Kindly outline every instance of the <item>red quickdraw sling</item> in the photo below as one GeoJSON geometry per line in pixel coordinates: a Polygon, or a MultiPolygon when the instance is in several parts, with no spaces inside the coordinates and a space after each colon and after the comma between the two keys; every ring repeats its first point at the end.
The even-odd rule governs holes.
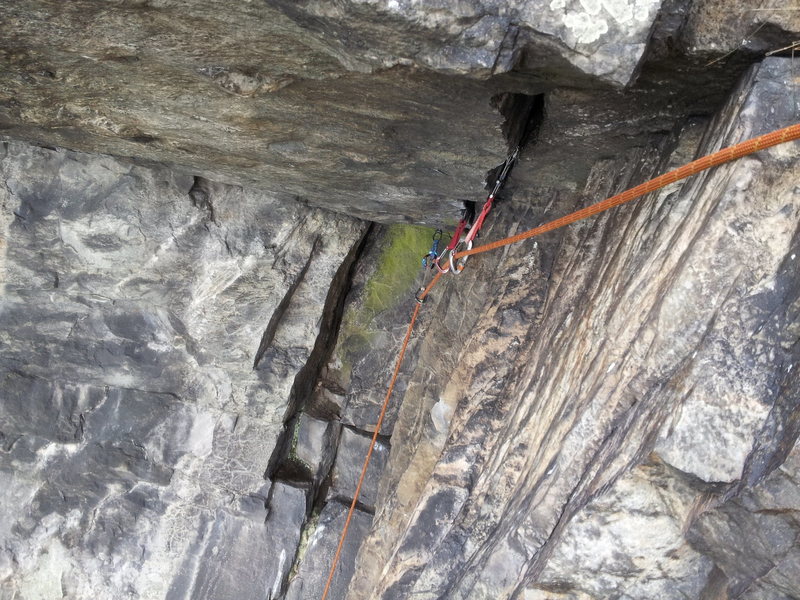
{"type": "MultiPolygon", "coordinates": [[[[458,275],[464,269],[468,256],[464,256],[456,262],[454,260],[456,254],[460,252],[472,250],[474,240],[477,236],[487,216],[491,210],[497,193],[499,192],[506,180],[511,169],[519,154],[519,146],[507,158],[491,192],[488,196],[480,213],[469,232],[463,241],[456,241],[454,248],[450,251],[449,258],[450,267],[446,270],[458,275]]],[[[454,239],[458,239],[454,234],[454,239]]]]}

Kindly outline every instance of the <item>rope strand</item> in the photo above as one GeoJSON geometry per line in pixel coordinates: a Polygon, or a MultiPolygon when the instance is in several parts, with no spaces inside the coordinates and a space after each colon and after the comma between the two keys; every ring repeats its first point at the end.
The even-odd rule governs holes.
{"type": "Polygon", "coordinates": [[[454,259],[460,258],[489,251],[521,241],[562,227],[595,215],[700,172],[743,157],[757,151],[800,138],[800,123],[748,140],[703,157],[602,201],[596,203],[540,226],[494,242],[456,253],[454,259]]]}
{"type": "MultiPolygon", "coordinates": [[[[343,529],[321,599],[326,600],[342,550],[346,536],[368,468],[372,453],[376,443],[387,409],[403,360],[421,305],[417,304],[413,312],[396,364],[375,428],[371,443],[366,455],[360,476],[345,522],[343,529]]],[[[438,272],[419,299],[423,299],[429,292],[442,275],[438,272]]]]}

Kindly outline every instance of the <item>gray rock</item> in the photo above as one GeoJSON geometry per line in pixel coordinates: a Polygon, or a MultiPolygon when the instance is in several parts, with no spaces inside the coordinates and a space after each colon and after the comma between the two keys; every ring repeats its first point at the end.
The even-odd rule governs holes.
{"type": "Polygon", "coordinates": [[[768,6],[742,5],[732,0],[725,0],[721,2],[701,2],[688,7],[688,17],[679,37],[680,41],[691,48],[693,52],[706,55],[718,62],[729,62],[733,53],[759,53],[772,52],[790,45],[793,42],[786,43],[786,33],[796,36],[800,29],[800,18],[794,10],[788,10],[786,6],[768,6]]]}
{"type": "MultiPolygon", "coordinates": [[[[500,163],[507,151],[500,94],[538,94],[558,88],[582,89],[596,96],[615,91],[636,120],[710,111],[754,54],[792,44],[800,28],[792,12],[749,12],[735,2],[668,0],[515,0],[467,0],[421,3],[396,0],[361,2],[280,1],[234,5],[219,0],[117,4],[88,0],[59,4],[41,0],[18,0],[0,7],[6,35],[0,55],[0,127],[5,135],[44,144],[168,164],[208,179],[258,187],[285,201],[301,198],[314,205],[388,223],[410,220],[438,225],[452,222],[457,199],[470,197],[483,183],[487,170],[500,163]],[[709,58],[724,58],[748,34],[756,39],[730,60],[709,65],[709,58]],[[678,85],[664,77],[665,68],[680,80],[678,85]]],[[[618,125],[598,117],[595,126],[618,125]]]]}
{"type": "MultiPolygon", "coordinates": [[[[489,103],[496,87],[471,77],[453,78],[449,73],[474,70],[472,53],[458,51],[436,71],[406,59],[420,41],[429,47],[439,43],[439,33],[423,27],[410,39],[397,32],[375,48],[380,57],[366,58],[366,38],[380,39],[369,31],[387,24],[383,11],[352,8],[343,25],[309,26],[320,20],[291,3],[250,3],[235,7],[217,0],[205,0],[196,4],[138,4],[110,7],[94,0],[58,5],[36,0],[0,6],[0,17],[8,33],[0,60],[5,76],[0,87],[0,123],[4,134],[44,144],[171,164],[212,180],[259,187],[286,202],[297,198],[365,217],[394,221],[400,213],[420,218],[434,210],[431,199],[443,201],[439,218],[449,218],[452,189],[465,193],[481,185],[487,168],[501,160],[506,146],[499,129],[504,118],[489,103]],[[454,145],[452,119],[463,120],[458,140],[454,145]],[[420,144],[421,135],[443,140],[437,144],[420,144]]],[[[411,31],[413,14],[391,22],[411,31]]],[[[480,69],[487,74],[486,60],[482,51],[480,69]]]]}
{"type": "MultiPolygon", "coordinates": [[[[348,507],[336,501],[331,501],[324,505],[316,523],[311,523],[312,529],[303,549],[296,576],[291,578],[285,600],[302,600],[321,597],[346,518],[348,507]]],[[[368,532],[372,518],[369,514],[355,509],[348,532],[348,542],[344,547],[330,587],[329,598],[343,598],[353,572],[356,552],[360,542],[368,532]]]]}
{"type": "Polygon", "coordinates": [[[0,373],[3,400],[0,404],[0,477],[3,502],[0,576],[4,597],[167,597],[249,596],[262,598],[272,588],[280,592],[293,561],[306,511],[308,491],[266,481],[265,474],[287,415],[304,388],[295,382],[310,377],[321,362],[335,304],[365,228],[355,220],[275,200],[263,194],[186,177],[163,168],[134,167],[114,159],[32,147],[17,142],[4,144],[0,168],[3,213],[0,260],[4,286],[0,309],[0,373]],[[257,369],[252,367],[268,328],[270,335],[257,369]]]}
{"type": "Polygon", "coordinates": [[[273,487],[268,512],[263,505],[260,515],[256,513],[243,517],[221,510],[208,516],[203,529],[198,531],[192,549],[173,582],[166,597],[171,600],[218,598],[269,599],[278,598],[294,558],[306,514],[306,496],[304,491],[278,482],[273,487]]]}
{"type": "MultiPolygon", "coordinates": [[[[393,450],[381,487],[373,530],[361,549],[348,598],[433,598],[657,597],[677,588],[690,598],[720,590],[773,597],[798,595],[790,573],[794,559],[787,542],[795,536],[784,514],[765,527],[751,566],[738,570],[745,559],[734,542],[729,503],[700,521],[696,532],[684,538],[687,524],[727,497],[741,498],[783,462],[796,437],[797,377],[786,375],[797,362],[796,272],[791,266],[798,249],[797,144],[786,144],[674,185],[648,199],[530,243],[476,259],[455,285],[444,285],[427,309],[431,320],[416,355],[393,434],[393,450]],[[665,465],[660,471],[636,469],[654,449],[665,465]],[[460,349],[456,357],[441,350],[442,344],[460,349]],[[659,533],[642,537],[639,528],[657,528],[659,533]]],[[[771,59],[745,77],[730,102],[700,136],[698,123],[690,124],[674,140],[654,139],[650,148],[595,163],[581,202],[596,201],[687,159],[794,122],[789,59],[771,59]]],[[[485,233],[488,240],[566,213],[575,197],[564,186],[548,191],[521,187],[532,164],[523,157],[510,183],[515,197],[494,216],[498,227],[485,233]],[[525,196],[541,192],[553,207],[526,213],[525,196]]],[[[543,128],[538,147],[547,163],[549,129],[543,128]]],[[[751,525],[742,525],[741,536],[748,538],[751,525]]]]}
{"type": "Polygon", "coordinates": [[[313,480],[318,484],[329,471],[334,460],[337,438],[335,425],[329,421],[318,420],[303,413],[298,418],[293,441],[291,458],[301,462],[310,472],[313,480]]]}
{"type": "MultiPolygon", "coordinates": [[[[331,485],[328,498],[337,498],[344,502],[351,501],[360,477],[365,457],[369,449],[372,437],[355,432],[345,426],[340,437],[336,459],[331,472],[331,485]]],[[[359,496],[358,501],[368,509],[374,511],[377,493],[378,481],[385,467],[389,454],[389,449],[382,441],[376,441],[364,481],[359,496]]]]}
{"type": "Polygon", "coordinates": [[[710,558],[692,548],[684,535],[682,524],[690,520],[696,508],[710,490],[698,486],[696,482],[658,462],[637,467],[620,479],[611,490],[590,502],[565,528],[546,565],[533,584],[525,588],[522,597],[532,600],[543,600],[547,598],[598,598],[607,597],[634,598],[701,597],[713,564],[710,558]]]}
{"type": "MultiPolygon", "coordinates": [[[[769,59],[747,74],[714,120],[709,119],[749,63],[798,39],[797,11],[743,7],[733,0],[360,2],[183,3],[20,0],[0,6],[5,36],[0,48],[0,126],[3,136],[127,157],[123,160],[5,142],[0,147],[0,501],[0,595],[4,598],[300,598],[319,597],[357,475],[413,304],[432,230],[374,226],[362,247],[365,226],[348,215],[440,226],[454,222],[462,199],[482,200],[484,177],[530,124],[537,127],[481,235],[481,243],[541,223],[718,147],[794,122],[800,112],[790,59],[769,59]],[[346,218],[307,208],[306,204],[331,207],[346,218]]],[[[466,273],[442,282],[425,305],[380,434],[393,437],[391,461],[383,444],[373,462],[331,598],[578,598],[597,597],[782,598],[799,596],[797,540],[798,255],[797,144],[782,146],[665,189],[647,200],[526,244],[471,259],[466,273]],[[375,530],[354,561],[375,509],[375,530]]]]}
{"type": "Polygon", "coordinates": [[[796,541],[800,531],[797,515],[800,510],[800,490],[797,484],[797,476],[800,471],[800,448],[796,444],[784,462],[752,487],[742,487],[740,492],[699,515],[693,522],[687,536],[692,545],[713,560],[719,572],[720,586],[732,597],[777,599],[796,595],[800,585],[800,556],[796,541]]]}

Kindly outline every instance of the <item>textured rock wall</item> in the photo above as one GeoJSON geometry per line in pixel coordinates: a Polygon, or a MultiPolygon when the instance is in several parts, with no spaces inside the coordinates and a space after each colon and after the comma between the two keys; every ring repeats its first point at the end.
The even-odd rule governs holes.
{"type": "MultiPolygon", "coordinates": [[[[797,145],[791,143],[674,185],[648,199],[527,245],[477,259],[463,276],[438,291],[428,313],[417,362],[403,398],[373,530],[363,546],[348,598],[518,598],[785,597],[799,593],[794,576],[797,507],[791,483],[794,460],[785,461],[797,438],[797,293],[796,260],[798,244],[797,145]],[[756,550],[747,539],[757,531],[756,550]],[[442,352],[445,342],[457,352],[442,352]]],[[[752,70],[717,118],[709,123],[695,121],[637,151],[596,163],[578,202],[594,201],[693,157],[792,122],[800,108],[791,102],[791,60],[773,59],[752,70]]],[[[524,156],[512,180],[513,200],[501,205],[487,240],[562,214],[575,197],[564,191],[514,187],[537,162],[524,156]],[[538,192],[538,208],[531,209],[530,194],[538,192]]],[[[545,148],[557,125],[545,125],[537,148],[545,148]]]]}
{"type": "Polygon", "coordinates": [[[743,10],[738,3],[713,0],[554,0],[411,2],[405,0],[322,2],[314,0],[229,3],[218,0],[15,0],[0,4],[0,133],[37,143],[169,164],[212,179],[266,190],[282,200],[296,199],[386,223],[410,221],[437,225],[452,222],[458,199],[470,197],[482,184],[487,170],[502,162],[507,149],[497,95],[509,93],[536,94],[565,87],[591,91],[636,89],[640,106],[655,114],[708,113],[754,55],[792,42],[800,26],[794,13],[776,9],[743,10]]]}
{"type": "MultiPolygon", "coordinates": [[[[321,591],[405,325],[432,229],[368,225],[350,217],[445,226],[455,220],[462,199],[481,200],[483,179],[532,118],[541,126],[524,151],[482,240],[527,228],[717,147],[799,119],[792,61],[772,59],[747,74],[715,121],[708,120],[751,62],[798,39],[800,13],[770,0],[743,7],[733,0],[452,2],[186,2],[178,0],[17,0],[0,4],[0,132],[6,140],[0,151],[0,378],[0,598],[314,598],[321,591]],[[129,158],[120,159],[24,145],[12,138],[129,158]]],[[[330,598],[795,597],[798,592],[797,521],[797,144],[768,151],[673,187],[639,204],[525,245],[471,260],[466,274],[437,288],[420,321],[361,496],[330,598]]]]}
{"type": "Polygon", "coordinates": [[[211,184],[162,169],[139,168],[111,159],[37,148],[14,142],[3,144],[0,166],[3,213],[2,384],[0,411],[0,470],[2,501],[0,572],[3,598],[166,598],[276,597],[287,580],[311,499],[305,486],[264,478],[287,417],[303,399],[294,397],[317,375],[308,368],[324,360],[324,349],[314,345],[334,327],[330,306],[338,300],[365,227],[362,223],[237,188],[211,184]]]}

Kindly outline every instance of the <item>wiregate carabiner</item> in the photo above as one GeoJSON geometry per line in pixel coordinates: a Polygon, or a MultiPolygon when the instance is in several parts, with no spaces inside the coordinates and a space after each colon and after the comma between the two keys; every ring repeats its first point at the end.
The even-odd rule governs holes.
{"type": "Polygon", "coordinates": [[[449,271],[455,275],[459,274],[464,270],[466,262],[469,256],[466,256],[459,259],[457,263],[454,263],[454,256],[458,253],[461,246],[466,246],[466,250],[471,250],[473,246],[473,241],[471,240],[459,242],[451,253],[449,259],[450,267],[449,271]]]}
{"type": "Polygon", "coordinates": [[[431,269],[435,265],[438,259],[438,249],[442,234],[442,229],[437,229],[434,234],[431,248],[427,254],[422,259],[422,265],[423,269],[430,267],[431,269]]]}

